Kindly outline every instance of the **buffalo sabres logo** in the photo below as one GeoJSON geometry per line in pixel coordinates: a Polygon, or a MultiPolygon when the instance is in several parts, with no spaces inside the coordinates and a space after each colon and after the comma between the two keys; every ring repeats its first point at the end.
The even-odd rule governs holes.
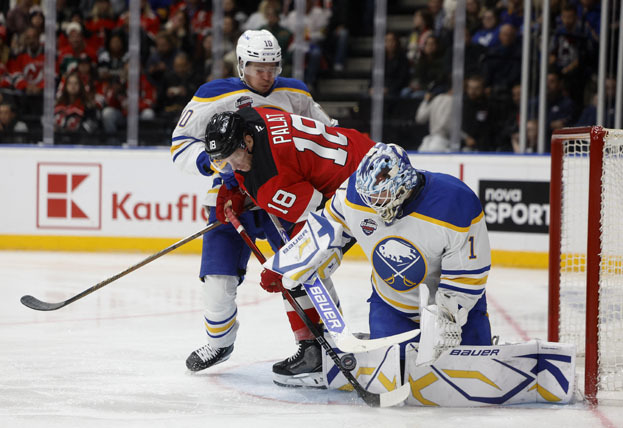
{"type": "Polygon", "coordinates": [[[241,109],[245,107],[249,107],[252,105],[253,101],[252,97],[246,96],[242,96],[235,101],[235,106],[237,109],[241,109]]]}
{"type": "Polygon", "coordinates": [[[417,286],[422,282],[426,275],[427,268],[426,263],[420,251],[411,242],[399,237],[387,237],[376,244],[372,254],[372,263],[376,272],[383,280],[386,284],[395,290],[401,292],[407,291],[417,286]]]}
{"type": "Polygon", "coordinates": [[[360,224],[360,226],[364,234],[368,236],[372,234],[377,228],[377,224],[374,220],[370,219],[364,219],[360,224]]]}

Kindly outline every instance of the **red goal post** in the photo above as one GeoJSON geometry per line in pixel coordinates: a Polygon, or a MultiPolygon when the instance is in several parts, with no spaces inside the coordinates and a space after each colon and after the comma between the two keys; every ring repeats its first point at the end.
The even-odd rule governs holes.
{"type": "Polygon", "coordinates": [[[623,397],[623,131],[606,129],[597,127],[566,128],[554,132],[551,143],[550,222],[548,329],[548,340],[575,343],[580,357],[584,355],[584,394],[592,404],[603,398],[619,400],[623,397]]]}

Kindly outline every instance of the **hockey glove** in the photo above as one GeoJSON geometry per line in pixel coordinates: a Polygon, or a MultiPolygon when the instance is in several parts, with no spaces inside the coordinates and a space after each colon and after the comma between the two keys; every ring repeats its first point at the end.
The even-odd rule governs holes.
{"type": "MultiPolygon", "coordinates": [[[[465,308],[459,308],[456,297],[437,291],[435,298],[436,304],[425,306],[422,311],[420,323],[421,327],[421,334],[418,355],[416,365],[429,364],[435,360],[445,351],[460,345],[462,338],[462,326],[467,322],[468,312],[465,308]]],[[[426,303],[428,293],[423,292],[428,290],[420,289],[420,301],[426,303]]]]}
{"type": "Polygon", "coordinates": [[[261,274],[260,282],[260,286],[266,291],[270,293],[278,293],[283,291],[282,279],[282,275],[268,269],[264,269],[261,274]]]}
{"type": "Polygon", "coordinates": [[[240,215],[243,211],[246,195],[241,191],[240,187],[233,187],[229,190],[224,183],[220,188],[217,196],[216,209],[216,217],[220,222],[224,224],[228,222],[224,212],[225,207],[231,207],[235,215],[240,215]]]}

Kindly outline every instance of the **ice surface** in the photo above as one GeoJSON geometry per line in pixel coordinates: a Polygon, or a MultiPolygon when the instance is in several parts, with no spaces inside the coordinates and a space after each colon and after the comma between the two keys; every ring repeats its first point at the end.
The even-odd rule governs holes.
{"type": "MultiPolygon", "coordinates": [[[[447,427],[623,427],[623,407],[601,406],[593,410],[581,402],[567,406],[542,405],[463,409],[402,407],[387,409],[368,408],[351,392],[281,388],[271,382],[271,363],[292,354],[296,350],[279,295],[265,293],[258,285],[260,266],[253,258],[238,296],[240,329],[231,359],[211,370],[194,374],[187,371],[183,362],[191,351],[205,343],[198,275],[199,256],[168,255],[68,306],[53,312],[38,312],[20,305],[19,298],[27,293],[51,303],[64,300],[144,259],[145,254],[118,254],[3,251],[0,258],[0,427],[245,427],[447,427]]],[[[503,341],[521,341],[530,338],[546,338],[547,275],[545,271],[492,268],[488,288],[489,312],[494,334],[499,334],[503,341]]],[[[350,331],[367,331],[367,298],[370,291],[368,266],[364,263],[346,261],[334,276],[350,331]]]]}

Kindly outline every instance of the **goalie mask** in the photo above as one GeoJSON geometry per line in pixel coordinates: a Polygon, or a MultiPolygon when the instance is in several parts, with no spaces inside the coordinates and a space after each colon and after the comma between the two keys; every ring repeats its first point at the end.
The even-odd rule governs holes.
{"type": "Polygon", "coordinates": [[[243,138],[244,132],[244,120],[237,113],[231,112],[224,112],[213,115],[206,128],[205,141],[205,150],[212,160],[218,161],[229,157],[238,148],[246,148],[243,138]]]}
{"type": "Polygon", "coordinates": [[[244,72],[248,62],[263,63],[277,63],[273,70],[275,78],[282,72],[282,62],[281,49],[277,40],[268,30],[247,30],[242,34],[238,40],[236,48],[236,54],[238,62],[237,69],[240,77],[244,82],[244,72]]]}
{"type": "Polygon", "coordinates": [[[356,181],[355,186],[357,191],[365,203],[373,209],[383,220],[387,224],[391,224],[399,213],[402,205],[412,189],[416,187],[418,178],[416,170],[410,164],[407,153],[399,146],[392,144],[377,143],[366,155],[362,160],[356,172],[356,181]]]}

